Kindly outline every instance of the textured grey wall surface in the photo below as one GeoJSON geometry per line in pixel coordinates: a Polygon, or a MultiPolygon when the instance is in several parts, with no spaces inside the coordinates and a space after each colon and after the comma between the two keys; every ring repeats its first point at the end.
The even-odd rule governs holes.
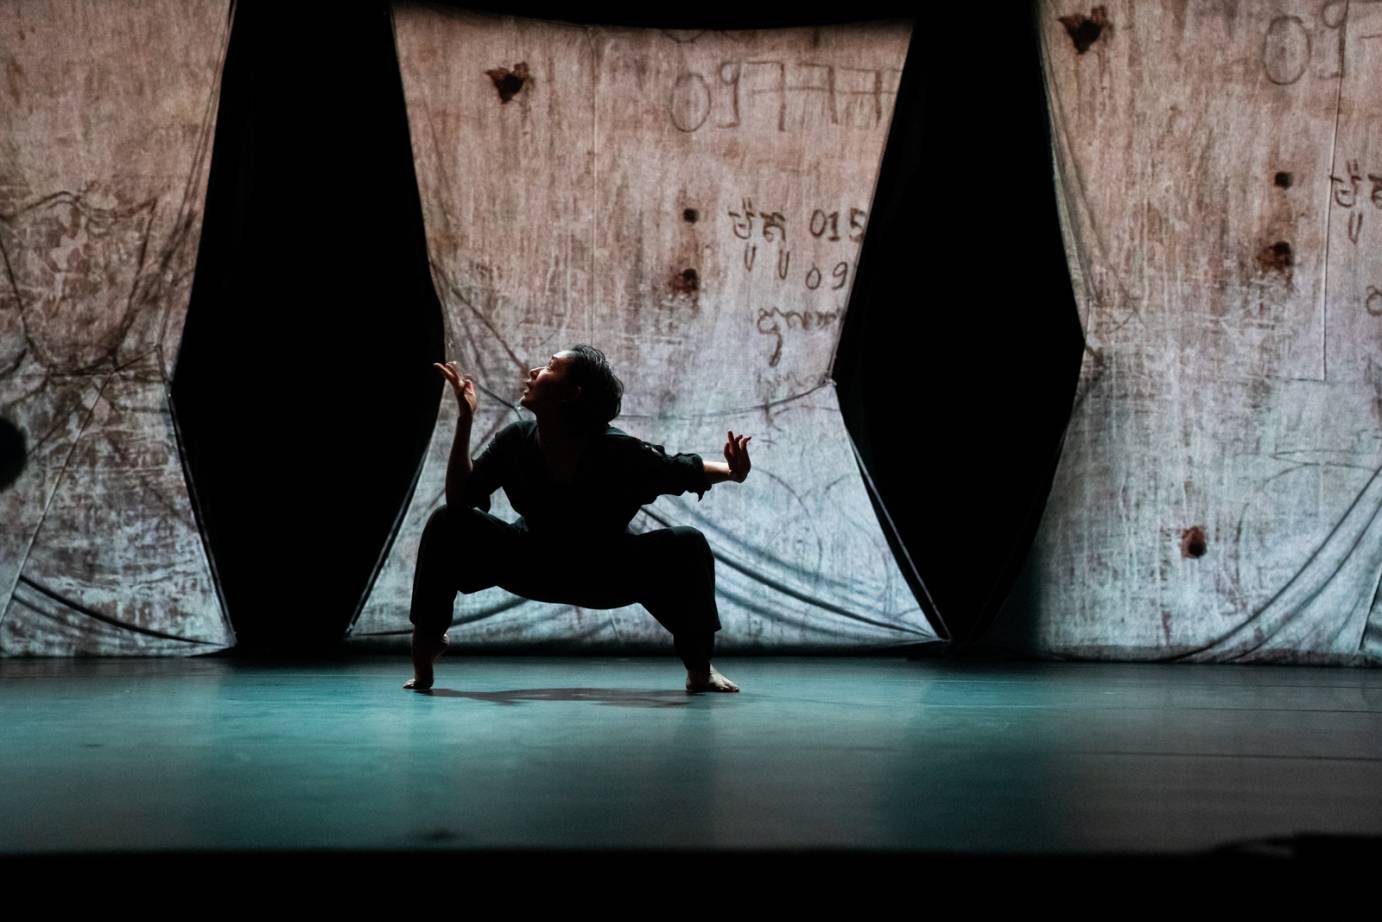
{"type": "Polygon", "coordinates": [[[0,410],[24,432],[29,463],[15,484],[0,495],[0,653],[7,655],[173,655],[214,651],[233,642],[194,519],[166,392],[183,326],[198,245],[221,70],[230,25],[228,1],[0,3],[0,410]]]}
{"type": "MultiPolygon", "coordinates": [[[[445,310],[446,351],[480,385],[472,454],[515,414],[527,370],[560,349],[586,341],[605,351],[627,388],[618,427],[669,449],[721,461],[727,430],[752,435],[753,470],[745,484],[718,484],[704,498],[664,497],[633,519],[635,531],[681,523],[701,528],[716,553],[722,649],[880,645],[936,639],[895,561],[869,501],[829,378],[910,33],[907,23],[745,32],[683,32],[578,26],[400,5],[393,14],[434,281],[445,310]]],[[[666,632],[639,606],[593,612],[522,600],[498,588],[457,597],[455,641],[479,644],[574,637],[591,646],[666,640],[666,632]]],[[[429,513],[444,501],[443,478],[455,427],[455,400],[448,391],[411,506],[351,635],[361,639],[405,631],[418,540],[429,513]]],[[[500,491],[491,512],[517,518],[500,491]]]]}
{"type": "Polygon", "coordinates": [[[1214,3],[1112,2],[1092,7],[1062,0],[1042,4],[1039,16],[1063,229],[1087,343],[1077,395],[1053,489],[1026,571],[1000,619],[1001,632],[1033,629],[1026,639],[1045,655],[1205,661],[1378,663],[1382,658],[1382,149],[1382,4],[1361,2],[1214,3]]]}

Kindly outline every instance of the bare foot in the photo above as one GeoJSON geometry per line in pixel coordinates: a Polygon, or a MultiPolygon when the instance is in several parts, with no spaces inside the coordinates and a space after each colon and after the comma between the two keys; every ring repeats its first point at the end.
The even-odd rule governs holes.
{"type": "Polygon", "coordinates": [[[721,674],[711,666],[708,675],[693,675],[689,673],[686,685],[687,693],[704,691],[723,692],[740,692],[739,687],[721,674]]]}
{"type": "Polygon", "coordinates": [[[429,641],[419,638],[416,628],[413,633],[411,647],[414,670],[414,677],[406,682],[402,688],[423,691],[428,690],[433,686],[434,677],[433,664],[442,654],[449,645],[448,637],[444,632],[438,641],[429,641]]]}

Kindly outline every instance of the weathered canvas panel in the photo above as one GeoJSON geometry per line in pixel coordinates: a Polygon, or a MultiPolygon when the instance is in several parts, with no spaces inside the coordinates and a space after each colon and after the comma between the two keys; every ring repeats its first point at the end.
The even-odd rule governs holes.
{"type": "Polygon", "coordinates": [[[221,68],[230,26],[228,2],[61,2],[0,5],[0,361],[0,412],[22,430],[30,456],[20,478],[0,495],[0,651],[7,655],[187,654],[220,649],[232,642],[188,496],[167,396],[188,300],[199,235],[221,68]]]}
{"type": "MultiPolygon", "coordinates": [[[[527,371],[560,349],[585,341],[604,351],[627,388],[617,426],[647,441],[721,461],[727,430],[752,435],[753,470],[745,484],[719,483],[704,497],[663,497],[633,520],[636,531],[684,523],[704,530],[717,556],[722,649],[879,645],[936,639],[895,561],[868,499],[829,378],[910,33],[907,23],[751,32],[685,32],[586,27],[399,5],[394,20],[435,286],[445,308],[446,352],[479,381],[480,407],[471,435],[474,454],[515,414],[527,371]]],[[[484,643],[579,638],[592,645],[666,641],[668,634],[639,606],[594,612],[521,600],[498,588],[458,597],[453,642],[484,643]]],[[[454,433],[454,398],[448,390],[415,495],[352,636],[405,635],[418,538],[429,513],[444,501],[443,477],[454,433]]],[[[511,520],[517,517],[500,492],[491,512],[511,520]]]]}
{"type": "Polygon", "coordinates": [[[1050,655],[1203,661],[1378,662],[1382,566],[1382,94],[1382,3],[1111,2],[1091,7],[1062,0],[1041,4],[1040,27],[1063,228],[1088,347],[1054,488],[1026,571],[1001,620],[1005,631],[1030,630],[1037,650],[1050,655]]]}

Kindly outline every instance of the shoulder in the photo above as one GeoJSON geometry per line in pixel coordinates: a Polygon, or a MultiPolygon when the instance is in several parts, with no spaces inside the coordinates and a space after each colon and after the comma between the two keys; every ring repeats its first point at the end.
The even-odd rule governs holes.
{"type": "Polygon", "coordinates": [[[520,439],[531,435],[536,430],[536,420],[519,419],[509,422],[498,430],[495,435],[495,439],[520,439]]]}
{"type": "Polygon", "coordinates": [[[531,437],[536,425],[535,421],[516,419],[502,426],[491,437],[490,444],[502,448],[506,448],[519,445],[531,437]]]}
{"type": "Polygon", "coordinates": [[[598,440],[600,456],[621,469],[636,464],[651,447],[641,439],[615,426],[608,425],[598,440]]]}
{"type": "MultiPolygon", "coordinates": [[[[606,450],[612,452],[620,454],[634,454],[656,448],[655,446],[610,424],[602,435],[602,442],[606,450]]],[[[662,446],[656,446],[658,450],[662,446]]]]}
{"type": "Polygon", "coordinates": [[[604,442],[614,445],[634,445],[641,444],[641,440],[612,425],[607,425],[605,430],[601,437],[604,442]]]}

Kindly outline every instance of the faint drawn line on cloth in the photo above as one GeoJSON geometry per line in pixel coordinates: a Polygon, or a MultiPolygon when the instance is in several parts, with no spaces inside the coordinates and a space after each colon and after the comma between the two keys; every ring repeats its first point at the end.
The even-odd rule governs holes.
{"type": "MultiPolygon", "coordinates": [[[[849,619],[876,627],[924,636],[930,636],[926,632],[901,624],[886,622],[866,616],[800,591],[765,574],[740,563],[733,558],[715,552],[716,559],[753,580],[798,600],[849,619]]],[[[652,519],[669,528],[671,522],[644,506],[643,511],[652,519]]],[[[717,587],[717,592],[724,591],[717,587]]]]}
{"type": "MultiPolygon", "coordinates": [[[[63,605],[70,610],[115,627],[157,638],[199,645],[220,646],[214,642],[183,637],[111,618],[65,597],[21,574],[18,578],[18,582],[63,605]]],[[[19,602],[42,614],[48,614],[20,597],[19,602]]]]}
{"type": "Polygon", "coordinates": [[[699,71],[684,70],[673,80],[667,99],[667,116],[677,130],[689,133],[703,129],[717,111],[722,115],[709,124],[711,128],[740,130],[755,111],[759,127],[779,132],[800,131],[816,125],[875,131],[883,123],[884,97],[897,95],[901,69],[888,67],[857,67],[778,59],[735,59],[720,61],[712,81],[699,71]],[[767,108],[752,105],[754,99],[764,96],[776,98],[767,108]],[[813,99],[822,104],[813,111],[808,101],[813,99]]]}
{"type": "Polygon", "coordinates": [[[695,420],[748,413],[761,413],[767,408],[780,406],[800,400],[827,386],[833,386],[834,382],[827,380],[808,390],[779,400],[758,403],[745,407],[725,408],[691,415],[649,414],[621,413],[621,418],[695,420]]]}

